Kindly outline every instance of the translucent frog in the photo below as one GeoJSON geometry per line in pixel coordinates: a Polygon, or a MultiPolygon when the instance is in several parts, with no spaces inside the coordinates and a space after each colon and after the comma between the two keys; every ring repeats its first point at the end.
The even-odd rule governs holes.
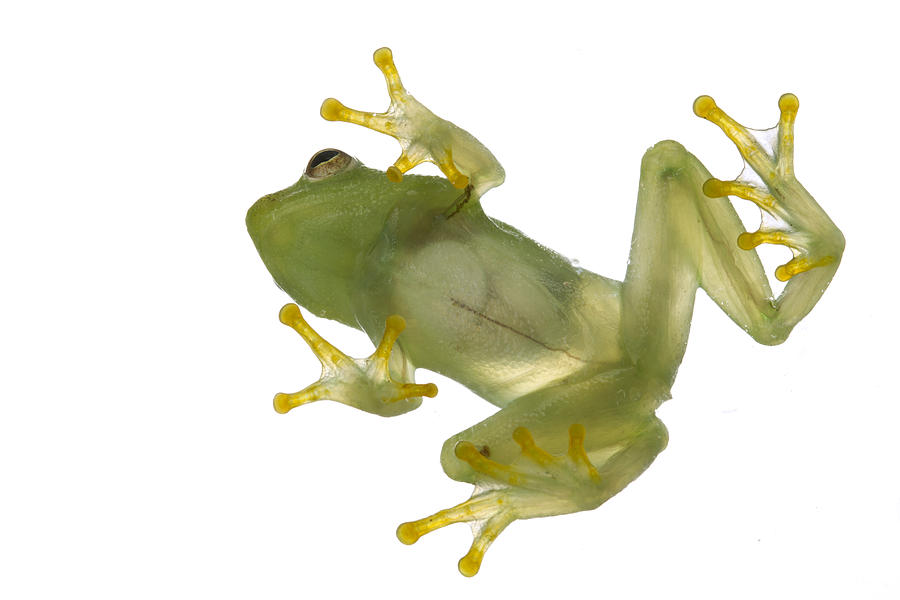
{"type": "Polygon", "coordinates": [[[438,393],[435,385],[414,382],[418,366],[449,376],[501,409],[493,416],[450,438],[442,445],[441,462],[448,477],[474,485],[473,495],[462,503],[399,526],[396,536],[406,545],[447,524],[469,522],[475,539],[457,566],[464,576],[476,575],[488,547],[512,521],[595,509],[638,477],[667,445],[667,430],[654,412],[667,398],[686,347],[696,290],[701,287],[735,323],[761,344],[780,344],[818,301],[839,267],[845,241],[840,231],[795,177],[793,166],[794,124],[799,102],[791,93],[779,98],[780,117],[772,147],[727,115],[708,95],[696,99],[693,112],[722,128],[756,177],[721,182],[677,142],[663,141],[650,148],[643,157],[630,258],[622,283],[587,271],[484,213],[479,199],[505,179],[498,160],[469,133],[435,115],[405,91],[388,48],[381,48],[373,56],[385,77],[391,102],[386,113],[359,112],[328,98],[320,108],[324,119],[354,123],[397,138],[403,152],[387,173],[367,168],[346,153],[331,148],[315,153],[297,184],[259,199],[247,213],[247,227],[262,259],[279,286],[308,311],[365,331],[378,346],[370,358],[352,359],[323,339],[305,322],[296,303],[284,306],[279,319],[301,335],[322,363],[322,379],[299,392],[275,395],[274,406],[280,414],[312,401],[333,400],[385,417],[407,413],[438,393]],[[795,256],[775,272],[787,284],[775,299],[755,248],[761,244],[782,244],[795,256]],[[730,196],[755,202],[764,216],[759,231],[747,233],[730,202],[730,196]],[[403,175],[424,160],[436,163],[446,177],[403,175]]]}

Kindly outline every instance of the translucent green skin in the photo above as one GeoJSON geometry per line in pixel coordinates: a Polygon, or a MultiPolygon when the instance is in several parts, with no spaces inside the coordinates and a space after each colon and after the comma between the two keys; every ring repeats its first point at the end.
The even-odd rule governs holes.
{"type": "MultiPolygon", "coordinates": [[[[441,461],[449,477],[476,484],[475,517],[448,513],[450,521],[483,520],[494,537],[479,540],[481,551],[512,520],[595,508],[634,480],[667,445],[667,431],[653,413],[667,397],[686,346],[696,289],[702,287],[731,319],[762,344],[780,344],[820,297],[838,267],[844,243],[842,235],[793,175],[780,167],[760,174],[792,231],[802,232],[812,258],[830,256],[830,261],[794,276],[775,300],[755,250],[740,249],[735,242],[744,229],[728,198],[708,198],[701,190],[711,174],[677,142],[664,141],[649,149],[643,160],[630,261],[624,283],[579,268],[509,226],[485,217],[477,194],[502,181],[502,169],[489,178],[473,177],[467,200],[444,178],[407,176],[399,184],[353,160],[340,172],[315,182],[306,175],[292,187],[259,200],[246,215],[250,234],[274,280],[298,303],[314,313],[362,329],[376,342],[389,315],[400,314],[408,323],[390,360],[393,378],[412,382],[415,366],[450,376],[503,410],[445,441],[441,461]],[[572,424],[585,426],[584,448],[600,479],[586,478],[583,466],[563,465],[558,473],[540,467],[513,438],[515,428],[526,427],[538,446],[553,456],[566,456],[572,424]],[[468,441],[497,464],[506,465],[531,483],[501,474],[461,455],[456,445],[468,441]],[[476,501],[499,494],[505,508],[483,509],[476,501]]],[[[418,407],[420,397],[385,404],[371,411],[392,416],[418,407]]],[[[467,147],[486,164],[496,159],[480,147],[467,147]]],[[[439,525],[420,525],[411,540],[439,525]]],[[[786,157],[772,156],[773,166],[786,157]]]]}
{"type": "Polygon", "coordinates": [[[452,377],[497,406],[583,370],[606,370],[624,365],[624,353],[618,338],[621,284],[573,266],[569,261],[506,225],[487,218],[478,202],[470,202],[450,218],[443,215],[461,193],[445,180],[437,177],[407,176],[401,183],[390,183],[383,173],[357,164],[325,181],[311,182],[304,178],[288,189],[260,200],[248,213],[248,227],[266,264],[278,283],[297,302],[314,313],[365,330],[375,342],[381,335],[387,315],[401,314],[408,326],[397,344],[410,363],[452,377]]]}

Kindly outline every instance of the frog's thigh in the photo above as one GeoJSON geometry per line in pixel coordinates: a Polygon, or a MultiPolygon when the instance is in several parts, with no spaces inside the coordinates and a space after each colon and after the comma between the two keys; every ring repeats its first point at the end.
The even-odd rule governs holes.
{"type": "Polygon", "coordinates": [[[760,317],[762,304],[770,293],[765,275],[756,253],[740,250],[735,241],[744,228],[727,198],[708,199],[702,192],[703,183],[711,176],[700,162],[677,142],[663,141],[647,151],[642,162],[641,177],[630,258],[623,287],[623,338],[629,357],[647,373],[671,383],[685,350],[697,287],[702,287],[732,319],[748,331],[760,317]]]}

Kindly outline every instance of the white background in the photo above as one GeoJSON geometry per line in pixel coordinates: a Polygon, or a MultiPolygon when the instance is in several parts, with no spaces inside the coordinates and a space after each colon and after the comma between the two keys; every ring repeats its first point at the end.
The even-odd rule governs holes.
{"type": "MultiPolygon", "coordinates": [[[[897,40],[887,3],[750,2],[730,8],[724,2],[603,3],[360,3],[319,1],[315,3],[33,2],[0,10],[0,163],[2,271],[0,410],[0,596],[7,598],[127,598],[512,597],[653,598],[897,598],[900,594],[900,412],[895,384],[897,324],[897,40]],[[298,336],[277,322],[277,310],[288,300],[271,281],[244,230],[244,212],[256,198],[295,182],[313,152],[333,145],[383,169],[399,154],[393,139],[318,117],[321,100],[333,95],[352,107],[382,111],[388,99],[370,54],[389,44],[408,89],[427,105],[479,137],[505,165],[508,183],[486,196],[485,210],[595,271],[621,279],[626,265],[642,151],[660,139],[677,138],[723,180],[738,174],[741,158],[718,129],[691,114],[692,99],[706,92],[739,121],[760,128],[776,123],[778,95],[792,90],[802,101],[796,131],[796,173],[842,229],[849,243],[840,272],[819,305],[782,347],[759,347],[699,294],[690,345],[671,401],[659,411],[670,430],[670,446],[643,477],[595,512],[515,523],[495,542],[475,580],[461,578],[455,566],[472,539],[466,526],[452,526],[405,548],[394,537],[395,526],[465,499],[472,488],[445,478],[437,459],[443,439],[491,414],[494,408],[454,383],[420,370],[419,381],[437,381],[442,393],[411,414],[388,420],[324,402],[278,416],[270,406],[274,392],[297,390],[318,377],[318,364],[298,336]]],[[[354,356],[372,351],[364,335],[333,323],[312,320],[326,336],[354,356]]],[[[787,257],[777,250],[766,254],[769,273],[787,257]]],[[[741,207],[752,228],[757,209],[741,207]]]]}

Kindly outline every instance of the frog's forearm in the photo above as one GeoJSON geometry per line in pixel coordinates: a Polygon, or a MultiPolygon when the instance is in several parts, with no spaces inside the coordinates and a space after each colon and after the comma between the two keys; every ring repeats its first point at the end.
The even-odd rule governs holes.
{"type": "Polygon", "coordinates": [[[396,381],[391,377],[390,361],[395,342],[405,327],[404,319],[396,314],[387,319],[383,336],[374,353],[366,359],[355,359],[346,355],[321,337],[304,319],[297,304],[287,304],[281,310],[279,316],[281,321],[299,333],[322,364],[322,375],[318,381],[295,393],[277,393],[274,399],[275,410],[283,414],[299,406],[321,400],[330,400],[343,403],[382,416],[392,416],[406,412],[419,406],[422,396],[434,397],[438,392],[435,384],[416,384],[412,382],[396,381]]]}

